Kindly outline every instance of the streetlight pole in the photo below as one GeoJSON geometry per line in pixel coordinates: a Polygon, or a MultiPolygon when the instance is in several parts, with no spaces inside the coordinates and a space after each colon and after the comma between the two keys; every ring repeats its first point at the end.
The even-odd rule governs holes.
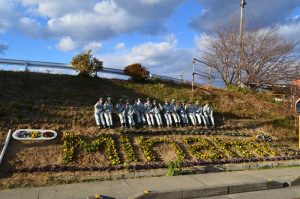
{"type": "Polygon", "coordinates": [[[243,21],[244,9],[246,5],[247,4],[245,0],[240,0],[240,6],[241,10],[240,19],[240,40],[239,55],[238,72],[238,85],[241,85],[242,84],[241,77],[242,59],[243,49],[243,21]]]}

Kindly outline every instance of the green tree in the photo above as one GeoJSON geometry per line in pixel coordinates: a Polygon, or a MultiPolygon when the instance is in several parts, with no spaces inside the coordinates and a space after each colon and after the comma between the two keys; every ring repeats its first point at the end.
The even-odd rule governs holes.
{"type": "Polygon", "coordinates": [[[97,58],[92,56],[92,52],[90,49],[89,51],[81,53],[77,55],[72,59],[71,63],[75,70],[78,71],[80,76],[92,76],[92,74],[96,75],[97,72],[103,69],[103,62],[98,59],[97,58]]]}

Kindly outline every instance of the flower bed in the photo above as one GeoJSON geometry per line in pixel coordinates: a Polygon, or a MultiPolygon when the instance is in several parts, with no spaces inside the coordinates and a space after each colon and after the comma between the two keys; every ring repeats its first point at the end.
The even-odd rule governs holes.
{"type": "Polygon", "coordinates": [[[134,152],[132,144],[130,142],[128,137],[123,135],[123,136],[120,137],[120,143],[122,143],[124,147],[125,154],[128,162],[136,162],[137,160],[137,158],[135,152],[134,152]]]}
{"type": "Polygon", "coordinates": [[[198,144],[190,147],[190,152],[194,155],[199,159],[206,160],[208,159],[217,160],[224,158],[224,154],[220,151],[212,144],[206,139],[202,138],[193,138],[189,137],[184,139],[183,142],[187,144],[191,144],[197,142],[198,144]],[[209,153],[205,153],[202,151],[209,151],[209,153]]]}
{"type": "Polygon", "coordinates": [[[63,159],[65,164],[72,162],[74,157],[75,147],[79,147],[83,149],[84,151],[89,152],[95,152],[99,150],[101,146],[105,144],[106,146],[106,154],[110,160],[112,165],[116,165],[120,164],[120,160],[115,146],[115,143],[111,135],[100,135],[97,140],[96,140],[91,144],[88,143],[82,139],[79,135],[75,135],[74,133],[65,133],[64,136],[64,140],[63,153],[64,151],[63,159]]]}
{"type": "Polygon", "coordinates": [[[184,160],[186,166],[194,165],[218,164],[247,162],[268,161],[289,159],[300,156],[300,151],[279,143],[259,141],[254,137],[250,138],[244,136],[232,138],[231,136],[223,136],[219,137],[214,135],[174,135],[162,136],[152,135],[143,136],[132,134],[123,134],[119,135],[107,134],[100,134],[95,141],[89,143],[80,136],[73,133],[64,133],[64,144],[63,159],[66,164],[73,162],[75,158],[75,154],[77,150],[82,150],[86,152],[94,152],[103,150],[107,156],[112,169],[116,167],[121,169],[123,162],[127,169],[138,167],[150,168],[153,163],[160,165],[165,168],[165,162],[158,158],[158,154],[167,152],[171,150],[175,152],[177,158],[184,160]],[[160,151],[154,152],[154,148],[161,144],[167,144],[172,148],[164,152],[160,151]],[[145,156],[146,161],[138,160],[137,155],[145,156]],[[123,154],[124,160],[119,158],[119,154],[123,154]],[[118,142],[120,146],[116,146],[118,142]]]}
{"type": "Polygon", "coordinates": [[[140,146],[143,151],[144,155],[148,161],[156,161],[157,159],[153,153],[151,149],[152,148],[156,145],[162,143],[172,144],[171,145],[171,146],[174,150],[176,154],[179,159],[185,159],[185,155],[183,151],[180,147],[176,142],[164,137],[161,138],[147,139],[142,136],[138,138],[138,141],[140,146]]]}

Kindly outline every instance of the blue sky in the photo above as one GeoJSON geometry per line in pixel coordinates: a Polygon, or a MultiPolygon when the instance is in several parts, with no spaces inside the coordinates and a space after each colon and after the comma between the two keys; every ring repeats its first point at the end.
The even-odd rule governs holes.
{"type": "MultiPolygon", "coordinates": [[[[202,39],[204,34],[209,34],[217,24],[227,25],[233,17],[239,17],[239,0],[84,0],[0,0],[0,58],[6,58],[69,63],[72,57],[78,53],[91,48],[95,55],[105,62],[103,66],[121,68],[129,64],[138,62],[148,67],[151,72],[162,74],[178,74],[191,63],[194,57],[201,57],[202,39]]],[[[245,12],[246,28],[266,28],[276,25],[286,38],[295,40],[300,38],[300,0],[248,0],[245,12]]]]}

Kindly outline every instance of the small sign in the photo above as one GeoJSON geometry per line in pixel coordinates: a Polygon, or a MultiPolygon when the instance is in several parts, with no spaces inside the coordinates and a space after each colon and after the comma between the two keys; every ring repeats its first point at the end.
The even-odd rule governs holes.
{"type": "Polygon", "coordinates": [[[300,98],[296,101],[295,105],[295,109],[298,114],[300,114],[300,98]]]}
{"type": "Polygon", "coordinates": [[[12,137],[17,140],[51,140],[57,137],[57,132],[53,131],[54,130],[50,130],[32,129],[20,129],[13,132],[12,137]]]}

